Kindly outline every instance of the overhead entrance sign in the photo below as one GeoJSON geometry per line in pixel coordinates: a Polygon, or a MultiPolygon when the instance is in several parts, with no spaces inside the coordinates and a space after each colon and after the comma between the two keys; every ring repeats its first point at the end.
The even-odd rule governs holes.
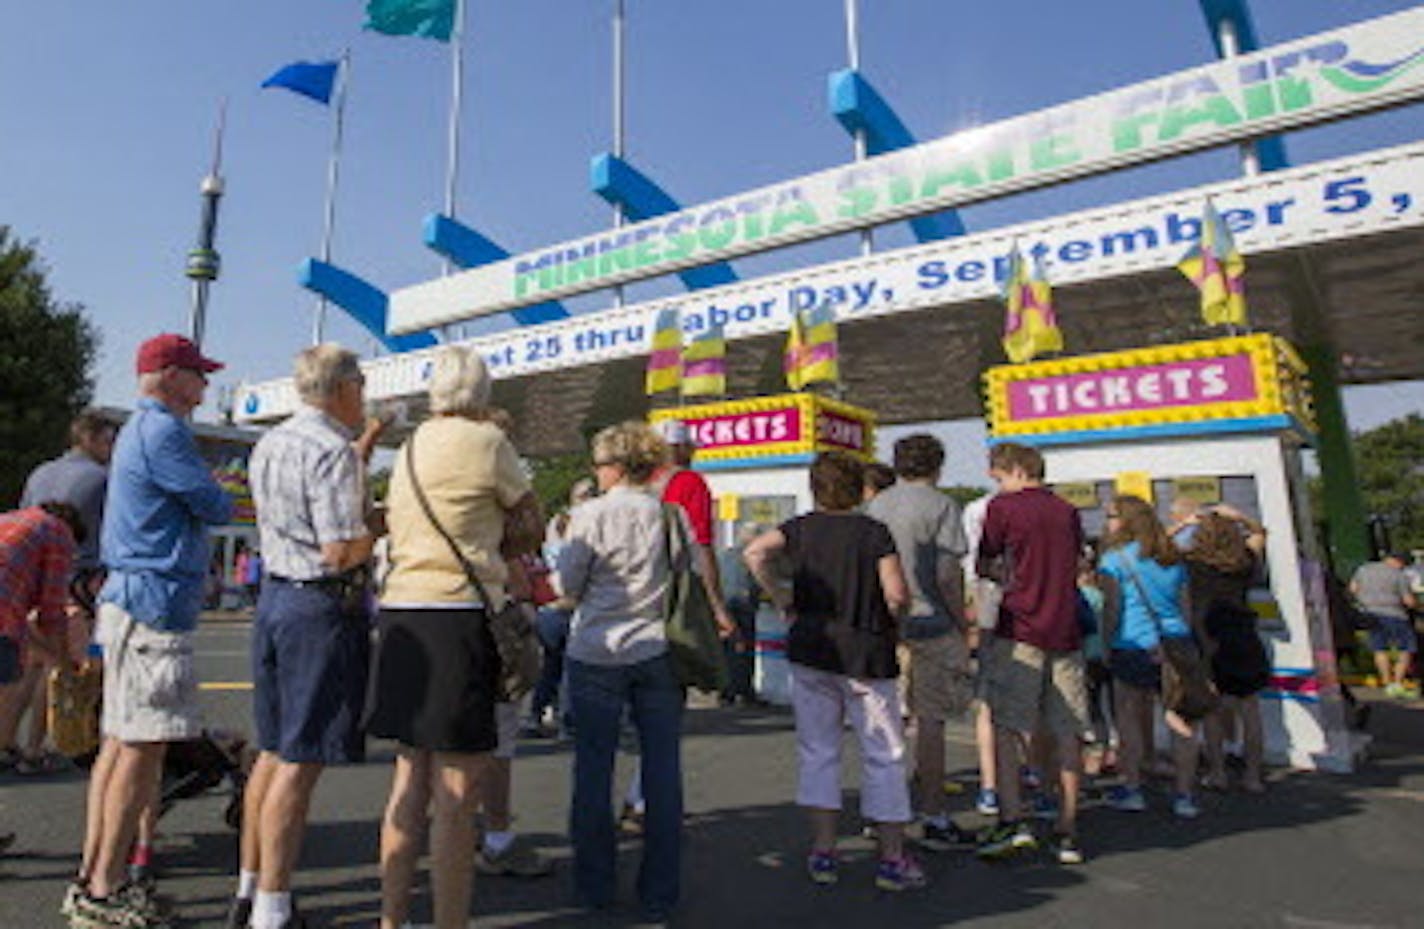
{"type": "MultiPolygon", "coordinates": [[[[1424,225],[1424,142],[1403,146],[1061,216],[1051,219],[820,266],[482,337],[465,343],[485,356],[494,378],[517,377],[646,354],[657,313],[676,307],[688,335],[721,324],[732,341],[787,329],[790,311],[829,301],[842,322],[994,297],[1005,272],[1004,259],[1014,244],[1044,261],[1055,287],[1172,267],[1198,235],[1202,201],[1211,196],[1243,252],[1258,254],[1424,225]]],[[[374,399],[407,396],[424,391],[432,354],[427,349],[365,362],[368,396],[374,399]]],[[[242,422],[271,421],[291,413],[298,401],[289,378],[239,388],[236,416],[242,422]]]]}
{"type": "Polygon", "coordinates": [[[1069,179],[1312,124],[1424,97],[1424,6],[945,137],[935,141],[540,250],[395,292],[390,303],[389,331],[400,334],[672,272],[676,270],[927,213],[1069,179]]]}

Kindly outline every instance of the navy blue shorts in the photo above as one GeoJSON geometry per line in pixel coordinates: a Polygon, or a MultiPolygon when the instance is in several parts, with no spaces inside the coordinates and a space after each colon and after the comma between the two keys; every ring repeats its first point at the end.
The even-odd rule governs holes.
{"type": "Polygon", "coordinates": [[[1410,620],[1386,615],[1372,614],[1376,624],[1369,629],[1368,635],[1371,651],[1384,652],[1393,648],[1403,652],[1412,654],[1418,651],[1417,636],[1410,620]]]}
{"type": "Polygon", "coordinates": [[[288,762],[334,764],[357,762],[365,758],[365,737],[360,725],[369,667],[370,619],[365,608],[343,610],[341,600],[328,590],[268,578],[263,581],[253,630],[252,666],[258,747],[288,762]]]}

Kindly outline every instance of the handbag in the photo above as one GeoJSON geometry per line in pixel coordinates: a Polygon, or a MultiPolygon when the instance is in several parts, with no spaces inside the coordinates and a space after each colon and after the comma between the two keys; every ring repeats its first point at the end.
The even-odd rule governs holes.
{"type": "Polygon", "coordinates": [[[513,702],[532,689],[540,675],[541,657],[533,625],[519,603],[510,598],[500,610],[494,610],[487,592],[475,570],[452,537],[436,518],[416,475],[413,454],[414,435],[406,443],[406,468],[413,491],[427,519],[447,543],[482,605],[486,620],[500,660],[500,669],[496,685],[497,695],[501,702],[513,702]]]}
{"type": "Polygon", "coordinates": [[[729,680],[726,658],[708,594],[700,577],[692,570],[690,556],[680,568],[674,558],[673,535],[677,536],[677,551],[690,555],[691,545],[682,521],[674,510],[675,504],[662,503],[663,548],[670,574],[664,613],[669,656],[676,676],[682,685],[709,692],[721,692],[727,688],[729,680]]]}
{"type": "Polygon", "coordinates": [[[1202,719],[1216,709],[1220,699],[1200,650],[1192,637],[1169,637],[1165,635],[1163,624],[1133,566],[1124,556],[1123,563],[1147,610],[1157,631],[1162,658],[1161,681],[1161,694],[1164,707],[1189,721],[1202,719]]]}

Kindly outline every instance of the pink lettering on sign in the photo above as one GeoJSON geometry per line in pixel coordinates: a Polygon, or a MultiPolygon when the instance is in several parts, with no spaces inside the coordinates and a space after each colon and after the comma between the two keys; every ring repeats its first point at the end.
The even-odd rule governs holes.
{"type": "Polygon", "coordinates": [[[817,437],[821,445],[858,452],[866,450],[865,424],[859,421],[827,412],[820,412],[817,422],[817,437]]]}
{"type": "Polygon", "coordinates": [[[1212,405],[1259,400],[1251,355],[1243,354],[1211,358],[1014,381],[1007,386],[1010,419],[1021,421],[1212,405]]]}
{"type": "Polygon", "coordinates": [[[688,420],[688,426],[700,449],[706,450],[733,447],[751,447],[800,440],[801,414],[799,409],[792,407],[780,410],[751,412],[688,420]]]}

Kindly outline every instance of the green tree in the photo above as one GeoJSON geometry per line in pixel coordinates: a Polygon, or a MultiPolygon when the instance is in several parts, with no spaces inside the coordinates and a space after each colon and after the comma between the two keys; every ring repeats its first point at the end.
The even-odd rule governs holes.
{"type": "Polygon", "coordinates": [[[0,508],[9,509],[16,505],[26,477],[35,465],[60,453],[67,445],[69,420],[91,400],[93,385],[90,371],[98,346],[98,334],[85,316],[82,305],[55,301],[47,282],[47,271],[33,244],[15,241],[9,228],[0,226],[0,508]]]}
{"type": "Polygon", "coordinates": [[[1389,530],[1391,544],[1396,549],[1424,548],[1424,418],[1416,413],[1355,435],[1354,441],[1359,479],[1366,504],[1371,514],[1383,519],[1389,530]]]}
{"type": "Polygon", "coordinates": [[[578,479],[592,476],[592,464],[586,452],[530,458],[531,480],[535,493],[549,515],[568,506],[569,491],[578,479]]]}
{"type": "Polygon", "coordinates": [[[984,495],[990,492],[986,487],[971,485],[950,485],[939,489],[953,499],[962,507],[984,495]]]}

